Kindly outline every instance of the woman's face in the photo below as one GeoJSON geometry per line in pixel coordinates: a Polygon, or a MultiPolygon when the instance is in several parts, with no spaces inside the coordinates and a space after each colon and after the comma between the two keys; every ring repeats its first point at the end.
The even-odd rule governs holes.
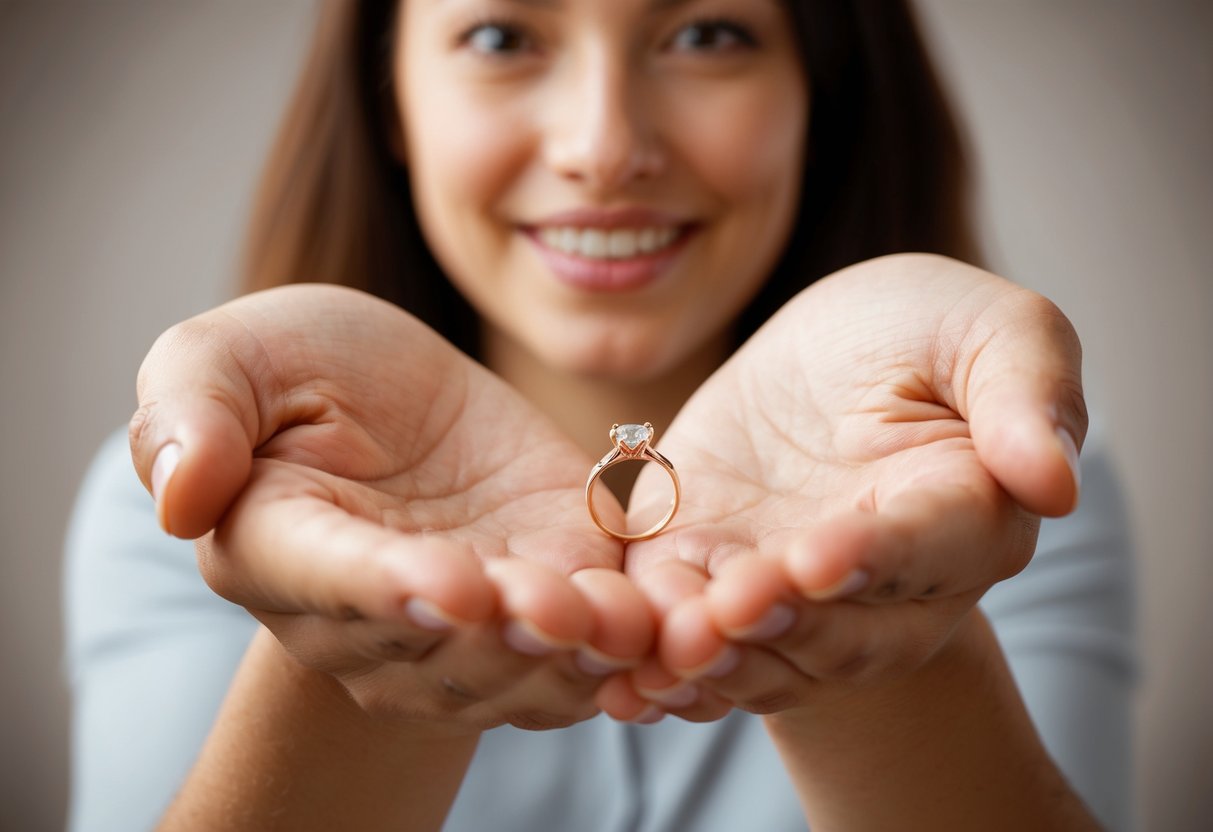
{"type": "Polygon", "coordinates": [[[517,342],[549,366],[598,376],[651,378],[674,368],[723,332],[762,285],[784,247],[795,216],[808,115],[806,86],[787,14],[778,0],[402,0],[394,70],[403,141],[418,215],[427,240],[447,274],[493,329],[517,342]]]}

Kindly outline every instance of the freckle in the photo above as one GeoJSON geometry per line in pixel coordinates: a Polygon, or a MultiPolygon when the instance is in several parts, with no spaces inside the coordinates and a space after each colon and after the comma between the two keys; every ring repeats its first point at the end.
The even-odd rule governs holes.
{"type": "Polygon", "coordinates": [[[933,584],[926,589],[923,593],[924,596],[929,596],[933,595],[939,591],[940,585],[938,584],[933,584]]]}
{"type": "Polygon", "coordinates": [[[879,597],[886,598],[895,596],[900,588],[901,584],[898,579],[893,579],[888,582],[879,588],[876,594],[879,597]]]}

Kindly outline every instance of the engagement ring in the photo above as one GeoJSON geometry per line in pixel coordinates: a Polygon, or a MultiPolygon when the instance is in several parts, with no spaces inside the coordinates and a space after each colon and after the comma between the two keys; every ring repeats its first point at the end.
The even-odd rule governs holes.
{"type": "Polygon", "coordinates": [[[680,500],[680,485],[678,475],[670,461],[650,446],[654,433],[652,425],[647,422],[642,425],[633,424],[613,425],[609,434],[614,446],[591,470],[586,486],[586,502],[592,521],[605,533],[620,540],[633,541],[648,539],[662,531],[672,519],[678,508],[680,500]],[[667,472],[673,484],[674,494],[669,508],[664,517],[648,530],[638,534],[629,534],[612,530],[605,526],[599,517],[593,503],[592,494],[594,483],[606,470],[614,465],[630,460],[649,461],[657,463],[667,472]]]}

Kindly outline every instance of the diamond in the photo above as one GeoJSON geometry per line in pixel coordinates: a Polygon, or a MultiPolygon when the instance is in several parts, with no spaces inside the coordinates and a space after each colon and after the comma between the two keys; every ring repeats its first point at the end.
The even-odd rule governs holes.
{"type": "Polygon", "coordinates": [[[615,429],[615,435],[619,442],[629,450],[634,450],[643,443],[651,439],[652,435],[652,428],[645,425],[631,424],[621,425],[615,429]]]}

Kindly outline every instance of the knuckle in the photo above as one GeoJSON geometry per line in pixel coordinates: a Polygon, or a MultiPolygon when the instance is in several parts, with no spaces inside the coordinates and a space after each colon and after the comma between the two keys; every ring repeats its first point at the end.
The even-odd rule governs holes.
{"type": "Polygon", "coordinates": [[[472,687],[449,676],[443,676],[439,681],[439,701],[443,704],[444,710],[459,709],[484,701],[485,697],[477,693],[472,687]]]}
{"type": "Polygon", "coordinates": [[[933,582],[924,587],[915,597],[919,599],[928,599],[940,596],[941,594],[945,594],[944,588],[944,584],[939,582],[933,582]]]}
{"type": "Polygon", "coordinates": [[[142,458],[154,449],[150,447],[154,442],[154,422],[155,402],[147,402],[140,405],[131,417],[128,423],[128,442],[133,452],[142,458]]]}
{"type": "Polygon", "coordinates": [[[1074,438],[1075,442],[1081,444],[1085,438],[1089,422],[1089,413],[1085,398],[1081,378],[1077,373],[1061,379],[1058,399],[1059,411],[1063,416],[1068,415],[1073,422],[1072,426],[1076,431],[1074,438]]]}
{"type": "Polygon", "coordinates": [[[910,594],[910,583],[898,571],[883,577],[876,584],[872,592],[872,597],[881,601],[892,602],[906,599],[910,594]]]}
{"type": "Polygon", "coordinates": [[[1019,574],[1031,561],[1035,553],[1039,529],[1039,518],[1018,508],[1006,539],[1004,567],[996,580],[1005,580],[1019,574]]]}
{"type": "Polygon", "coordinates": [[[822,676],[835,681],[859,681],[873,670],[874,658],[870,652],[860,651],[848,655],[835,662],[822,676]]]}
{"type": "Polygon", "coordinates": [[[375,658],[393,662],[413,662],[425,656],[425,649],[415,645],[405,643],[399,639],[391,638],[378,638],[374,644],[374,650],[375,658]]]}
{"type": "Polygon", "coordinates": [[[243,606],[242,583],[239,579],[238,572],[228,558],[221,556],[216,551],[216,546],[211,533],[198,540],[195,547],[197,565],[201,576],[206,584],[214,593],[227,600],[243,606]]]}
{"type": "Polygon", "coordinates": [[[603,681],[602,677],[588,675],[579,669],[568,660],[554,662],[552,668],[555,675],[560,684],[566,688],[576,691],[580,691],[597,688],[603,681]]]}
{"type": "Polygon", "coordinates": [[[408,716],[407,710],[402,711],[400,699],[384,695],[384,691],[378,685],[347,685],[347,691],[361,710],[369,717],[376,720],[390,720],[408,716]]]}

